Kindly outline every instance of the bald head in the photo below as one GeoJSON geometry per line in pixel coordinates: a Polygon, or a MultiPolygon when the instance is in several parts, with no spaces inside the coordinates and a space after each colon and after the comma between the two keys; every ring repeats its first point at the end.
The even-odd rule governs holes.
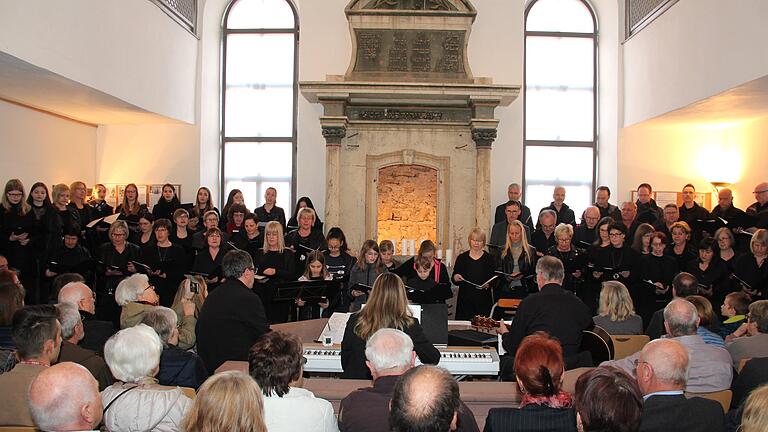
{"type": "Polygon", "coordinates": [[[590,206],[585,209],[583,218],[584,218],[583,222],[585,223],[589,229],[593,229],[596,226],[600,219],[600,213],[599,209],[595,206],[590,206]]]}
{"type": "Polygon", "coordinates": [[[400,375],[414,366],[416,353],[413,350],[413,343],[410,337],[405,333],[397,329],[383,328],[374,333],[368,340],[366,344],[365,354],[367,359],[366,365],[370,368],[374,380],[380,376],[391,375],[400,375]]]}
{"type": "Polygon", "coordinates": [[[676,298],[669,303],[665,308],[663,313],[664,317],[664,323],[668,334],[673,337],[696,335],[699,322],[698,312],[695,306],[687,300],[680,298],[676,298]]]}
{"type": "Polygon", "coordinates": [[[443,431],[454,430],[456,426],[456,415],[460,402],[458,384],[446,370],[432,366],[420,366],[406,372],[398,382],[395,387],[390,407],[390,424],[394,432],[419,431],[443,431]]]}
{"type": "Polygon", "coordinates": [[[70,362],[63,362],[46,369],[37,376],[30,386],[28,396],[28,402],[33,421],[39,429],[49,431],[62,431],[91,430],[101,421],[103,408],[97,382],[88,370],[81,365],[70,362]]]}
{"type": "Polygon", "coordinates": [[[683,389],[687,381],[689,365],[689,355],[687,349],[678,341],[671,339],[656,339],[645,345],[640,355],[637,372],[638,382],[644,394],[663,390],[683,389]],[[651,370],[641,369],[641,364],[647,364],[651,370]]]}
{"type": "Polygon", "coordinates": [[[753,192],[757,201],[762,205],[768,202],[768,182],[762,182],[756,186],[753,192]]]}
{"type": "Polygon", "coordinates": [[[78,306],[78,309],[94,314],[95,312],[95,303],[93,300],[93,293],[89,287],[85,283],[79,282],[70,282],[62,287],[57,298],[59,303],[70,303],[78,306]]]}

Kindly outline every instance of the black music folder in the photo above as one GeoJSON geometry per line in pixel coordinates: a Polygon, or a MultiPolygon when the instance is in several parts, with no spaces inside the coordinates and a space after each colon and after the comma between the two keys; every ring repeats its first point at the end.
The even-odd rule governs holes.
{"type": "Polygon", "coordinates": [[[278,302],[294,301],[295,299],[300,298],[306,301],[311,301],[318,302],[323,299],[333,299],[337,297],[341,282],[332,280],[312,280],[310,281],[296,281],[280,283],[276,285],[276,292],[273,301],[278,302]]]}

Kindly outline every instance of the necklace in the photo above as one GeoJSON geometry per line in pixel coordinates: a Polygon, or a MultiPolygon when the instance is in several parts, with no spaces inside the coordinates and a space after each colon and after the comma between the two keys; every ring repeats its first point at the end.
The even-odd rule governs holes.
{"type": "Polygon", "coordinates": [[[158,245],[158,254],[160,261],[161,262],[165,262],[166,260],[167,255],[170,248],[168,247],[162,247],[158,245]]]}

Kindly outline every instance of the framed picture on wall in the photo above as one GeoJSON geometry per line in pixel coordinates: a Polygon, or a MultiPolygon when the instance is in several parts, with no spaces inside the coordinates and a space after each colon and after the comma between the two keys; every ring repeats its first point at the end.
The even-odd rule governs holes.
{"type": "MultiPolygon", "coordinates": [[[[162,195],[162,190],[163,184],[152,184],[148,186],[148,206],[150,207],[157,203],[162,195]]],[[[172,184],[176,191],[176,195],[180,201],[182,200],[181,189],[181,184],[172,184]]]]}

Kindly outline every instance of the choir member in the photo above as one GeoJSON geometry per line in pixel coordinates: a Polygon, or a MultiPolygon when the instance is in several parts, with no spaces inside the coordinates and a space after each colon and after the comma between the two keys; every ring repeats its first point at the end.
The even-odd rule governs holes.
{"type": "Polygon", "coordinates": [[[673,224],[679,221],[680,211],[675,203],[669,203],[664,206],[663,211],[663,218],[661,221],[657,221],[654,225],[654,229],[657,231],[664,232],[668,238],[671,238],[671,228],[673,224]]]}
{"type": "MultiPolygon", "coordinates": [[[[522,194],[521,187],[518,183],[513,183],[508,186],[507,194],[508,192],[508,201],[497,206],[495,211],[494,224],[501,222],[505,220],[505,213],[506,207],[509,201],[517,201],[521,203],[520,207],[521,211],[519,218],[525,226],[529,227],[529,231],[534,231],[534,225],[532,220],[530,209],[526,206],[522,204],[522,194]]],[[[504,236],[506,231],[505,230],[503,234],[504,236]]]]}
{"type": "Polygon", "coordinates": [[[539,215],[537,228],[531,236],[531,244],[535,249],[538,256],[543,256],[546,251],[551,247],[556,245],[556,239],[554,235],[554,231],[557,219],[555,211],[550,209],[543,209],[539,215]]]}
{"type": "Polygon", "coordinates": [[[587,265],[583,277],[585,282],[582,286],[582,300],[589,306],[591,310],[596,310],[597,305],[598,295],[600,293],[602,281],[593,277],[593,271],[597,257],[601,254],[603,249],[610,247],[609,226],[615,222],[611,217],[602,217],[595,227],[596,237],[594,241],[587,250],[587,265]]]}
{"type": "Polygon", "coordinates": [[[208,211],[214,211],[220,219],[220,211],[214,206],[210,190],[206,187],[200,187],[197,192],[194,204],[190,212],[190,225],[197,228],[208,211]]]}
{"type": "MultiPolygon", "coordinates": [[[[507,229],[510,222],[514,220],[520,220],[521,214],[521,210],[523,206],[519,201],[510,200],[505,204],[504,211],[505,219],[494,224],[491,231],[490,246],[494,247],[498,249],[504,245],[507,233],[507,229]]],[[[524,224],[526,230],[525,234],[528,241],[531,239],[531,228],[524,224]]]]}
{"type": "Polygon", "coordinates": [[[720,260],[715,257],[715,242],[712,238],[706,237],[698,243],[698,259],[689,262],[685,271],[695,276],[699,286],[699,294],[707,298],[712,305],[719,308],[729,291],[728,278],[729,273],[726,265],[720,260]]]}
{"type": "Polygon", "coordinates": [[[362,305],[367,302],[369,289],[367,290],[362,286],[371,287],[378,276],[387,271],[380,259],[378,244],[373,240],[366,240],[362,246],[356,263],[353,267],[351,272],[349,281],[351,301],[350,306],[350,312],[355,312],[359,311],[362,305]],[[358,289],[355,289],[356,285],[358,289]]]}
{"type": "Polygon", "coordinates": [[[679,269],[685,269],[689,261],[696,259],[697,255],[690,245],[691,230],[687,223],[679,221],[674,223],[671,228],[672,247],[668,247],[666,253],[675,259],[679,269]]]}
{"type": "Polygon", "coordinates": [[[43,182],[38,182],[32,185],[27,201],[34,216],[37,235],[33,244],[35,248],[37,258],[40,264],[45,265],[50,254],[59,244],[62,232],[62,228],[59,224],[59,218],[49,198],[47,186],[43,182]]]}
{"type": "Polygon", "coordinates": [[[263,222],[276,221],[280,223],[284,231],[286,226],[286,219],[284,210],[276,205],[276,200],[277,190],[273,187],[268,187],[265,192],[265,204],[255,210],[255,212],[259,220],[263,222]]]}
{"type": "MultiPolygon", "coordinates": [[[[93,277],[93,262],[90,252],[83,246],[79,242],[80,229],[75,225],[66,228],[63,234],[63,240],[59,241],[51,251],[47,261],[44,264],[44,276],[47,278],[52,278],[64,273],[76,273],[82,276],[85,280],[87,284],[92,285],[93,277]]],[[[41,288],[50,286],[49,281],[41,286],[41,288]]],[[[47,298],[42,293],[40,298],[47,301],[47,298]]]]}
{"type": "MultiPolygon", "coordinates": [[[[555,212],[556,218],[555,224],[566,223],[572,225],[574,228],[576,225],[575,214],[564,201],[566,194],[565,188],[561,186],[555,186],[553,193],[553,200],[548,207],[542,208],[539,213],[548,209],[555,212]]],[[[539,219],[539,225],[541,222],[539,219]]]]}
{"type": "Polygon", "coordinates": [[[295,280],[295,261],[293,252],[285,247],[282,226],[278,221],[269,221],[266,226],[264,232],[265,239],[263,248],[259,251],[255,264],[257,268],[257,274],[269,278],[263,282],[254,286],[254,291],[261,296],[269,321],[273,323],[287,322],[290,304],[273,302],[277,283],[295,280]]]}
{"type": "MultiPolygon", "coordinates": [[[[328,271],[326,266],[324,254],[320,251],[316,250],[308,254],[306,261],[306,268],[302,275],[297,279],[300,281],[329,281],[334,279],[328,271]]],[[[320,318],[325,310],[328,310],[332,303],[326,298],[308,300],[298,297],[295,301],[296,308],[295,321],[320,318]]],[[[334,301],[338,301],[338,297],[334,301]]]]}
{"type": "Polygon", "coordinates": [[[173,227],[170,236],[172,243],[180,245],[184,248],[186,253],[194,255],[193,238],[194,233],[189,228],[189,222],[190,218],[189,213],[185,208],[177,208],[173,214],[173,227]]]}
{"type": "Polygon", "coordinates": [[[240,189],[232,189],[229,193],[224,207],[223,208],[220,216],[219,225],[220,230],[226,233],[226,225],[228,222],[228,217],[231,207],[235,204],[245,205],[244,199],[244,195],[240,189]]]}
{"type": "Polygon", "coordinates": [[[439,283],[450,280],[449,278],[446,267],[436,256],[437,249],[433,241],[429,240],[423,240],[420,245],[416,256],[407,260],[393,271],[397,274],[405,281],[416,276],[415,258],[422,256],[434,261],[435,264],[430,273],[430,277],[439,283]]]}
{"type": "MultiPolygon", "coordinates": [[[[69,206],[71,208],[77,213],[76,223],[84,230],[86,226],[93,218],[92,213],[92,209],[86,201],[87,193],[87,189],[85,183],[81,181],[75,181],[70,186],[70,194],[71,194],[69,206]]],[[[81,239],[84,239],[84,231],[81,235],[81,239]]]]}
{"type": "Polygon", "coordinates": [[[693,226],[694,222],[698,220],[707,220],[711,217],[709,211],[699,205],[694,201],[695,195],[695,187],[690,183],[683,186],[682,193],[683,203],[679,208],[680,220],[689,224],[689,226],[693,226]]]}
{"type": "MultiPolygon", "coordinates": [[[[212,228],[218,228],[219,222],[219,216],[217,212],[213,210],[210,210],[203,215],[203,225],[200,230],[193,235],[192,246],[195,250],[201,250],[207,247],[206,236],[208,231],[212,228]]],[[[226,243],[230,240],[228,234],[221,232],[222,243],[226,243]]]]}
{"type": "MultiPolygon", "coordinates": [[[[573,233],[573,229],[571,225],[561,223],[555,228],[554,235],[556,239],[556,245],[549,248],[546,254],[558,258],[563,264],[565,272],[562,284],[562,288],[578,294],[583,294],[580,288],[585,257],[576,250],[572,245],[573,233]]],[[[580,299],[584,295],[579,295],[580,299]]]]}
{"type": "Polygon", "coordinates": [[[238,248],[245,250],[251,255],[255,263],[258,250],[263,249],[264,239],[263,233],[258,229],[258,220],[254,213],[248,213],[244,216],[243,225],[243,230],[238,235],[233,237],[232,240],[238,248]]]}
{"type": "Polygon", "coordinates": [[[485,283],[494,276],[496,265],[492,256],[484,250],[486,241],[486,233],[476,226],[468,235],[469,250],[458,255],[453,268],[452,281],[459,286],[456,305],[455,320],[471,320],[475,315],[489,316],[493,301],[492,289],[494,284],[485,283]]]}
{"type": "Polygon", "coordinates": [[[25,200],[25,190],[21,181],[17,179],[11,179],[6,183],[2,200],[2,208],[0,214],[0,244],[10,267],[16,269],[19,273],[19,279],[26,288],[26,303],[31,304],[36,304],[46,299],[39,298],[37,283],[36,255],[34,245],[37,239],[36,222],[31,207],[25,200]]]}
{"type": "Polygon", "coordinates": [[[631,247],[637,252],[642,255],[646,255],[650,253],[650,244],[652,236],[655,230],[651,224],[645,223],[640,224],[635,232],[631,247]]]}
{"type": "MultiPolygon", "coordinates": [[[[574,243],[577,248],[582,249],[587,249],[596,239],[598,235],[596,229],[597,225],[601,218],[600,210],[595,206],[588,206],[585,210],[582,217],[582,223],[575,228],[574,233],[574,243]]],[[[616,207],[616,211],[620,213],[616,207]]]]}
{"type": "Polygon", "coordinates": [[[718,196],[718,205],[713,208],[711,212],[711,218],[722,218],[732,227],[744,227],[748,226],[747,217],[744,211],[735,207],[733,204],[733,195],[731,189],[727,188],[719,189],[718,196]]]}
{"type": "Polygon", "coordinates": [[[604,281],[611,280],[617,280],[628,286],[636,279],[634,273],[639,256],[639,254],[630,247],[626,245],[627,230],[625,225],[619,222],[615,222],[609,226],[609,236],[610,246],[600,249],[595,258],[594,263],[593,277],[598,280],[604,281]]]}
{"type": "Polygon", "coordinates": [[[154,216],[148,212],[143,212],[138,219],[138,224],[139,230],[131,235],[130,241],[141,248],[155,244],[155,238],[153,230],[154,216]]]}
{"type": "Polygon", "coordinates": [[[106,243],[99,246],[96,256],[97,260],[95,287],[96,298],[98,306],[97,311],[97,316],[99,320],[113,321],[115,328],[119,328],[119,318],[121,310],[115,301],[114,295],[118,283],[123,279],[136,271],[133,261],[138,261],[140,254],[140,248],[136,245],[128,242],[129,229],[127,223],[123,220],[118,220],[111,224],[109,232],[110,243],[106,243]]]}
{"type": "Polygon", "coordinates": [[[640,224],[642,222],[653,224],[657,221],[662,219],[663,215],[662,209],[660,209],[652,197],[653,191],[651,185],[647,183],[641,183],[637,189],[637,202],[635,203],[637,207],[637,218],[640,224]]]}
{"type": "MultiPolygon", "coordinates": [[[[298,221],[299,225],[297,229],[292,231],[286,235],[285,240],[286,247],[288,247],[294,252],[296,261],[296,267],[301,272],[305,265],[307,255],[312,251],[317,250],[326,250],[326,241],[321,231],[313,229],[316,216],[313,209],[306,207],[299,210],[298,217],[298,221]]],[[[300,276],[300,273],[295,276],[300,276]]]]}
{"type": "Polygon", "coordinates": [[[155,219],[163,218],[168,220],[172,219],[175,210],[181,207],[180,199],[178,197],[175,188],[172,184],[167,183],[162,186],[161,195],[157,202],[152,209],[152,213],[155,219]]]}
{"type": "Polygon", "coordinates": [[[620,222],[624,224],[627,230],[627,238],[634,238],[634,234],[637,227],[643,221],[638,218],[638,208],[636,203],[630,201],[626,201],[621,204],[620,210],[621,212],[621,218],[620,222]]]}
{"type": "Polygon", "coordinates": [[[752,296],[753,300],[760,300],[768,298],[768,265],[765,261],[768,254],[768,229],[757,229],[753,235],[750,242],[750,252],[737,257],[734,263],[734,278],[745,292],[752,296]]]}
{"type": "Polygon", "coordinates": [[[387,270],[391,271],[400,265],[398,261],[394,258],[394,254],[395,250],[394,243],[390,240],[383,240],[379,243],[380,255],[381,259],[387,270]]]}
{"type": "Polygon", "coordinates": [[[416,277],[412,277],[405,281],[409,300],[415,304],[435,304],[440,303],[444,304],[446,300],[452,297],[451,283],[447,277],[440,280],[432,275],[440,275],[441,272],[435,272],[435,267],[440,261],[435,260],[425,256],[417,256],[414,261],[416,277]]]}
{"type": "Polygon", "coordinates": [[[187,257],[182,246],[172,243],[170,236],[172,225],[168,219],[162,218],[155,221],[152,228],[156,242],[141,249],[141,262],[149,267],[149,282],[156,287],[156,291],[160,297],[160,304],[167,307],[171,306],[173,298],[182,279],[186,268],[187,257]]]}
{"type": "Polygon", "coordinates": [[[519,221],[513,221],[509,226],[506,241],[498,259],[497,266],[498,271],[502,272],[504,279],[503,283],[499,284],[498,292],[495,298],[524,298],[528,292],[528,281],[535,271],[535,265],[538,255],[535,247],[528,244],[525,238],[523,224],[519,221]]]}
{"type": "Polygon", "coordinates": [[[717,243],[717,257],[725,263],[730,273],[732,273],[733,269],[734,259],[737,255],[735,250],[736,240],[731,230],[726,227],[721,227],[715,233],[714,238],[717,243]]]}
{"type": "Polygon", "coordinates": [[[212,291],[221,284],[223,280],[221,263],[222,259],[228,248],[222,241],[222,233],[216,226],[208,229],[205,235],[206,247],[198,252],[195,258],[192,270],[193,273],[202,275],[207,283],[209,291],[212,291]]]}
{"type": "Polygon", "coordinates": [[[299,211],[303,208],[309,208],[315,211],[316,218],[313,225],[313,229],[321,232],[323,231],[323,224],[319,217],[315,208],[310,198],[305,196],[298,199],[296,204],[294,212],[291,218],[287,221],[287,226],[289,230],[298,228],[299,224],[298,219],[298,215],[299,211]]]}
{"type": "MultiPolygon", "coordinates": [[[[341,229],[337,227],[332,227],[328,232],[326,237],[327,249],[324,253],[326,266],[333,279],[341,282],[339,293],[340,297],[335,306],[334,311],[347,312],[349,308],[350,293],[349,292],[349,280],[352,269],[356,262],[356,258],[349,254],[349,248],[347,244],[345,235],[341,229]]],[[[380,257],[384,255],[381,251],[381,244],[380,247],[380,257]]],[[[382,264],[386,264],[382,257],[382,264]]]]}
{"type": "Polygon", "coordinates": [[[103,218],[114,213],[113,207],[108,204],[106,200],[107,190],[104,184],[98,184],[94,185],[91,198],[88,202],[92,209],[92,215],[93,219],[103,218]]]}
{"type": "Polygon", "coordinates": [[[748,225],[758,228],[768,228],[768,182],[764,182],[755,186],[753,193],[755,196],[756,202],[751,205],[746,209],[745,213],[752,218],[752,222],[748,225]]]}
{"type": "Polygon", "coordinates": [[[131,232],[138,232],[139,228],[138,224],[140,216],[148,212],[147,206],[145,204],[141,204],[138,197],[138,188],[135,184],[131,183],[125,186],[122,203],[117,207],[116,212],[120,215],[119,220],[125,220],[131,232]]]}
{"type": "Polygon", "coordinates": [[[226,228],[225,232],[231,237],[240,234],[243,230],[243,224],[245,215],[249,212],[247,208],[242,204],[234,203],[229,209],[226,216],[227,218],[226,228]]]}
{"type": "Polygon", "coordinates": [[[651,254],[640,256],[637,279],[641,282],[637,284],[637,289],[632,291],[635,303],[638,308],[637,312],[643,317],[645,324],[649,323],[653,313],[664,306],[672,297],[671,288],[672,280],[678,272],[677,260],[664,253],[668,243],[668,238],[663,232],[657,231],[652,235],[651,244],[651,254]]]}
{"type": "Polygon", "coordinates": [[[607,186],[599,186],[596,191],[596,200],[594,205],[600,212],[599,218],[610,217],[615,220],[621,220],[621,212],[618,207],[609,203],[611,192],[607,186]]]}
{"type": "Polygon", "coordinates": [[[79,214],[69,206],[70,194],[70,188],[65,184],[55,184],[52,190],[52,204],[56,211],[58,216],[58,220],[57,225],[63,229],[74,224],[78,224],[79,214]]]}

